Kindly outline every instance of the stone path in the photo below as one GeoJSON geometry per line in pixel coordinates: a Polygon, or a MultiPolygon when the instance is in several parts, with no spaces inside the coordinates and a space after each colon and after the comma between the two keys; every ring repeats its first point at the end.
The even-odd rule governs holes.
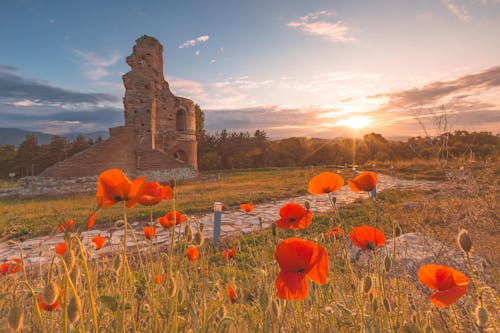
{"type": "MultiPolygon", "coordinates": [[[[332,209],[326,194],[324,195],[307,195],[279,200],[272,202],[255,205],[254,211],[250,214],[242,212],[238,206],[231,210],[223,211],[222,215],[221,238],[227,237],[238,236],[255,231],[260,230],[259,216],[263,219],[262,228],[269,228],[273,222],[279,218],[279,209],[286,203],[295,202],[303,205],[305,201],[309,201],[313,213],[319,213],[326,212],[332,209]]],[[[42,264],[48,262],[55,252],[55,245],[64,241],[62,232],[57,234],[39,237],[20,242],[8,241],[0,244],[0,263],[4,260],[23,257],[26,266],[42,264]]],[[[81,233],[84,244],[89,244],[92,237],[100,234],[108,238],[106,245],[93,255],[108,254],[117,249],[122,240],[123,234],[123,227],[103,230],[95,229],[81,233]]],[[[419,180],[415,181],[401,179],[379,174],[378,184],[377,188],[378,192],[388,189],[424,189],[437,186],[435,182],[419,180]]],[[[196,214],[188,217],[194,232],[196,232],[195,222],[204,224],[203,234],[207,240],[212,239],[213,231],[213,213],[196,214]]],[[[348,186],[344,187],[336,192],[337,205],[341,206],[351,203],[358,198],[367,198],[367,193],[360,194],[352,192],[348,186]]],[[[134,229],[139,248],[147,251],[149,242],[145,239],[142,228],[148,223],[132,221],[130,224],[134,229]]],[[[156,241],[161,245],[165,245],[169,243],[171,233],[160,226],[157,231],[156,241]]],[[[127,247],[135,249],[136,245],[130,229],[127,241],[127,247]]],[[[180,229],[184,230],[184,224],[180,229]]],[[[175,233],[179,233],[178,227],[175,233]]]]}

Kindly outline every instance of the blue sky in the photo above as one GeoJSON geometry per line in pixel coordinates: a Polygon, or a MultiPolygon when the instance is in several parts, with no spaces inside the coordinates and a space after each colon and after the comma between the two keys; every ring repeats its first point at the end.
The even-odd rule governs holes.
{"type": "Polygon", "coordinates": [[[222,129],[250,131],[263,128],[273,137],[301,136],[334,137],[340,135],[357,135],[373,131],[389,136],[408,136],[422,134],[416,118],[420,117],[429,129],[435,128],[432,116],[442,104],[449,111],[451,129],[485,130],[498,132],[500,123],[500,0],[342,1],[38,1],[21,0],[0,2],[0,127],[14,127],[56,133],[103,130],[123,123],[122,98],[124,91],[121,76],[130,69],[125,61],[138,37],[147,34],[156,37],[164,46],[164,74],[175,94],[195,100],[205,112],[207,129],[213,131],[222,129]],[[368,125],[353,131],[348,125],[368,125]]]}

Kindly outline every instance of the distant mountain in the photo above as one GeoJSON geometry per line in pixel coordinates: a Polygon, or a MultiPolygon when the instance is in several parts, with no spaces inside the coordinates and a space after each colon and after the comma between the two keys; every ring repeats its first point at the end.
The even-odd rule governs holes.
{"type": "MultiPolygon", "coordinates": [[[[0,128],[0,145],[18,145],[24,141],[27,135],[34,135],[38,140],[38,144],[46,144],[50,142],[53,136],[54,135],[45,133],[14,128],[0,128]]],[[[94,140],[100,136],[105,139],[109,136],[107,131],[95,131],[97,132],[85,133],[69,133],[61,135],[71,141],[73,141],[77,136],[81,134],[85,137],[94,139],[94,140]]]]}

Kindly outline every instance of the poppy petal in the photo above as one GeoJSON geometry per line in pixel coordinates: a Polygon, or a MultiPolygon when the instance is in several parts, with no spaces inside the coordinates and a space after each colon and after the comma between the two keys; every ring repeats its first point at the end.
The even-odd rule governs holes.
{"type": "Polygon", "coordinates": [[[364,250],[368,248],[368,243],[373,243],[375,248],[385,244],[385,237],[384,233],[380,230],[376,228],[369,226],[362,226],[353,228],[349,235],[351,241],[353,245],[360,248],[364,250]]]}
{"type": "Polygon", "coordinates": [[[315,261],[315,265],[307,272],[307,277],[319,284],[322,285],[326,283],[329,269],[329,263],[327,251],[321,246],[317,246],[314,254],[310,261],[315,261]]]}
{"type": "Polygon", "coordinates": [[[337,174],[330,172],[324,172],[315,176],[309,181],[308,192],[312,194],[323,194],[337,191],[344,186],[344,181],[342,177],[337,174]]]}
{"type": "Polygon", "coordinates": [[[361,173],[357,176],[353,178],[348,180],[348,184],[351,189],[355,192],[366,191],[371,191],[376,187],[377,179],[378,178],[376,173],[370,171],[366,171],[361,173]]]}
{"type": "Polygon", "coordinates": [[[308,271],[312,268],[313,264],[311,260],[317,246],[315,243],[297,238],[289,238],[280,242],[277,246],[275,252],[275,257],[281,269],[286,271],[295,273],[308,271]]]}
{"type": "Polygon", "coordinates": [[[305,274],[301,274],[291,273],[284,271],[280,271],[277,277],[275,284],[277,291],[277,297],[281,299],[292,300],[303,300],[307,296],[308,290],[308,286],[305,274]]]}
{"type": "Polygon", "coordinates": [[[438,307],[445,307],[454,303],[464,295],[467,289],[467,286],[458,286],[458,285],[449,289],[435,292],[430,296],[430,300],[438,307]]]}

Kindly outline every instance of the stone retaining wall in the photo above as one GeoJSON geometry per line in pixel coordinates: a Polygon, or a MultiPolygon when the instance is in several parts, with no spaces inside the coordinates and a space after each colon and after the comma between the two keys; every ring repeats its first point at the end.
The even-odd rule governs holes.
{"type": "MultiPolygon", "coordinates": [[[[0,191],[0,197],[11,197],[15,196],[22,197],[48,196],[52,196],[64,194],[71,194],[91,192],[95,192],[97,188],[97,176],[73,177],[62,178],[52,177],[26,177],[19,179],[19,188],[4,190],[0,191]]],[[[191,167],[180,168],[160,170],[155,170],[141,171],[134,175],[126,174],[132,178],[142,176],[146,176],[148,181],[154,181],[165,182],[172,178],[179,180],[193,179],[198,177],[199,173],[191,167]]]]}

